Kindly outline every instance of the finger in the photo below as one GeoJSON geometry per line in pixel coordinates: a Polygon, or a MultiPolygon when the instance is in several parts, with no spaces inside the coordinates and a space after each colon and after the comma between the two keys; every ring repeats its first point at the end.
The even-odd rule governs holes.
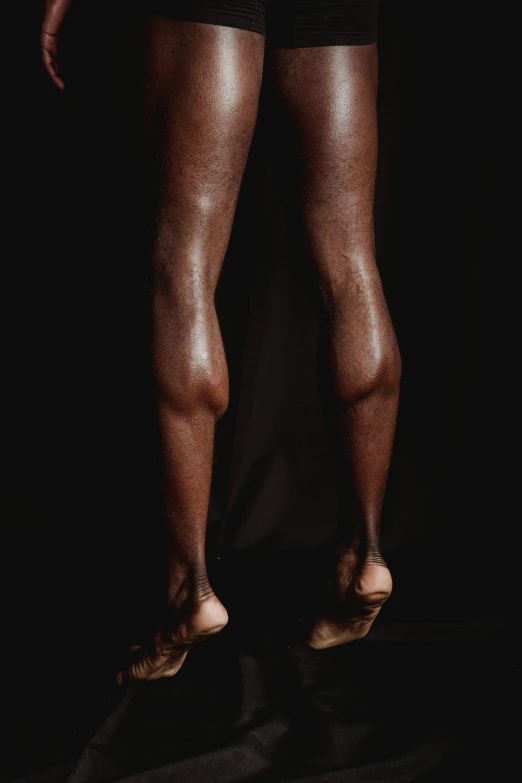
{"type": "Polygon", "coordinates": [[[51,78],[54,83],[58,86],[60,90],[64,91],[64,83],[60,76],[59,71],[58,64],[52,53],[46,50],[43,50],[42,55],[44,66],[48,74],[51,78]]]}
{"type": "Polygon", "coordinates": [[[44,65],[47,72],[50,77],[56,86],[62,91],[65,89],[64,83],[59,74],[57,67],[56,62],[49,57],[44,57],[44,65]]]}
{"type": "Polygon", "coordinates": [[[42,31],[41,43],[42,57],[44,66],[48,74],[56,85],[63,91],[65,86],[59,71],[57,36],[53,34],[42,31]]]}

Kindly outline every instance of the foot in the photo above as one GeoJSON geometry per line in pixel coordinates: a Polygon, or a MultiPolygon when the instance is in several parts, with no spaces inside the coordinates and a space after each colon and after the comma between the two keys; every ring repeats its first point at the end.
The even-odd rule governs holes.
{"type": "Polygon", "coordinates": [[[363,638],[369,631],[382,606],[391,594],[392,582],[390,573],[379,551],[374,549],[361,558],[356,548],[346,547],[340,550],[334,575],[330,581],[328,602],[323,614],[314,624],[307,643],[314,649],[322,649],[348,643],[363,638]]]}
{"type": "Polygon", "coordinates": [[[223,629],[228,621],[227,611],[209,587],[203,597],[184,599],[183,605],[178,601],[171,602],[168,607],[166,619],[161,629],[156,634],[150,648],[132,647],[131,651],[137,659],[126,669],[117,675],[117,680],[120,685],[127,680],[152,680],[175,675],[183,664],[190,648],[197,643],[206,639],[223,629]]]}

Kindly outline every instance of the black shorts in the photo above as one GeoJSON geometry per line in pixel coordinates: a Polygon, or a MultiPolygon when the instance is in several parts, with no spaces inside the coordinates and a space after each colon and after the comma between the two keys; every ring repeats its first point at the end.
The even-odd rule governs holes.
{"type": "Polygon", "coordinates": [[[377,35],[378,0],[151,0],[148,4],[151,10],[165,16],[181,20],[199,22],[248,30],[266,36],[269,48],[293,48],[340,45],[361,45],[375,43],[377,35]]]}

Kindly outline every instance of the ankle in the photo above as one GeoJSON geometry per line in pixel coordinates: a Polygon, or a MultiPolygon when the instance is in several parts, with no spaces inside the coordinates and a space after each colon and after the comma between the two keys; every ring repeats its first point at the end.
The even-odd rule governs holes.
{"type": "Polygon", "coordinates": [[[374,535],[368,535],[363,532],[355,533],[349,545],[349,549],[355,553],[359,562],[369,565],[380,565],[385,566],[386,564],[380,550],[378,536],[374,535]]]}
{"type": "Polygon", "coordinates": [[[364,564],[369,565],[376,565],[387,566],[380,550],[378,541],[374,540],[370,540],[365,543],[363,552],[361,553],[364,564]]]}
{"type": "Polygon", "coordinates": [[[175,608],[189,603],[196,607],[214,594],[209,582],[205,566],[201,564],[197,564],[177,563],[170,566],[169,570],[167,603],[171,607],[175,608]]]}

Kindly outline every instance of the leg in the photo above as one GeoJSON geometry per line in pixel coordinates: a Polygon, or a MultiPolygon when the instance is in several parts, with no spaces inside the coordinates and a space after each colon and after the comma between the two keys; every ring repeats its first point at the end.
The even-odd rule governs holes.
{"type": "Polygon", "coordinates": [[[391,578],[379,549],[379,522],[393,440],[399,391],[400,357],[374,258],[373,201],[377,148],[376,113],[377,65],[376,45],[338,46],[277,50],[273,55],[275,79],[296,129],[302,165],[302,208],[305,230],[315,261],[329,325],[329,342],[334,395],[334,416],[340,437],[341,455],[351,489],[354,526],[352,532],[344,522],[330,586],[329,604],[313,629],[308,643],[317,648],[332,646],[365,636],[379,609],[391,592],[391,578]]]}
{"type": "Polygon", "coordinates": [[[229,239],[237,197],[256,118],[265,44],[261,34],[222,26],[155,18],[151,22],[151,73],[149,81],[149,117],[159,124],[161,154],[161,183],[154,252],[153,356],[156,380],[158,413],[163,445],[166,503],[170,532],[169,557],[169,589],[165,621],[150,650],[144,651],[126,673],[132,679],[152,679],[177,673],[191,645],[224,627],[228,615],[208,583],[205,560],[205,535],[211,476],[214,425],[228,405],[228,381],[227,368],[214,303],[215,289],[229,239]]]}

